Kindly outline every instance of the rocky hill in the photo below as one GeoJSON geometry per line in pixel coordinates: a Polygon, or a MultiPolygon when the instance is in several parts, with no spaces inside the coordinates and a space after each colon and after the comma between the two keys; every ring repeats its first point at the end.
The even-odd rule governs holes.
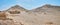
{"type": "Polygon", "coordinates": [[[29,10],[22,8],[24,7],[18,6],[20,5],[13,6],[7,10],[3,11],[0,12],[0,25],[60,25],[60,6],[48,5],[49,4],[45,5],[41,6],[43,7],[39,7],[35,9],[29,10]],[[4,15],[4,13],[5,13],[5,14],[4,15]],[[4,18],[4,19],[3,20],[3,18],[4,18]]]}

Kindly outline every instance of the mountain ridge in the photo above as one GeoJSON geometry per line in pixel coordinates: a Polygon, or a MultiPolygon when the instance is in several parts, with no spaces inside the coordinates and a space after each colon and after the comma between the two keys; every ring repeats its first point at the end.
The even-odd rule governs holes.
{"type": "MultiPolygon", "coordinates": [[[[43,8],[43,7],[46,8],[60,8],[60,6],[50,5],[51,4],[47,4],[43,5],[43,6],[31,9],[31,10],[43,8]]],[[[6,10],[2,10],[4,11],[8,11],[10,9],[14,9],[12,8],[17,9],[23,10],[27,10],[29,9],[25,9],[25,8],[18,5],[14,5],[16,6],[13,6],[6,10]]]]}

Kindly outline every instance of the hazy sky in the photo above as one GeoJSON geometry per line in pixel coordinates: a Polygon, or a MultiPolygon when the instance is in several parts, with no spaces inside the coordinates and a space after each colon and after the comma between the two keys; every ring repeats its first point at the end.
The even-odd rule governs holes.
{"type": "Polygon", "coordinates": [[[45,4],[49,4],[56,5],[60,6],[60,0],[0,0],[0,10],[4,10],[10,8],[12,6],[16,5],[17,4],[25,8],[30,10],[31,9],[38,7],[45,4]]]}

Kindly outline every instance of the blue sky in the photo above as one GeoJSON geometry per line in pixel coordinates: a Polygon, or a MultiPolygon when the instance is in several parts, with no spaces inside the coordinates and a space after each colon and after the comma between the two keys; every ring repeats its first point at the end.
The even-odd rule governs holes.
{"type": "Polygon", "coordinates": [[[45,4],[49,4],[56,5],[60,6],[60,0],[0,0],[0,10],[5,10],[11,7],[12,6],[16,5],[17,4],[25,8],[30,10],[31,9],[38,7],[45,4]]]}

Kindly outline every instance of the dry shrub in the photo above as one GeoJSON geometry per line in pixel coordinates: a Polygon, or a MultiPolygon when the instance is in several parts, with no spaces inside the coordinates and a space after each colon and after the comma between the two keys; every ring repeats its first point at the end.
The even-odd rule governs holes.
{"type": "Polygon", "coordinates": [[[45,24],[53,24],[53,22],[48,22],[45,24]]]}

